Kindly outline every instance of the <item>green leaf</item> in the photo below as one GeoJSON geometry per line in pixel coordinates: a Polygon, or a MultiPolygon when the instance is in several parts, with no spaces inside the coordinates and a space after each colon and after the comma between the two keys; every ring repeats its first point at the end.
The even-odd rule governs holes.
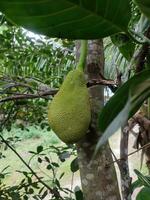
{"type": "Polygon", "coordinates": [[[150,187],[145,187],[143,188],[142,188],[140,192],[138,194],[136,198],[136,200],[149,200],[150,198],[150,187]]]}
{"type": "Polygon", "coordinates": [[[140,181],[138,180],[137,180],[133,182],[131,186],[131,188],[132,194],[134,190],[142,186],[140,181]]]}
{"type": "Polygon", "coordinates": [[[135,1],[142,12],[150,19],[150,1],[148,0],[135,0],[135,1]]]}
{"type": "Polygon", "coordinates": [[[130,61],[133,55],[135,49],[135,45],[131,39],[125,34],[121,33],[111,36],[111,39],[114,45],[117,46],[121,54],[129,61],[130,61]]]}
{"type": "Polygon", "coordinates": [[[50,163],[48,166],[47,164],[47,169],[50,170],[52,169],[52,167],[50,163]]]}
{"type": "Polygon", "coordinates": [[[70,167],[72,172],[74,173],[79,170],[78,159],[79,158],[76,158],[71,162],[70,167]]]}
{"type": "Polygon", "coordinates": [[[112,135],[122,126],[123,126],[127,119],[134,115],[140,107],[141,105],[144,101],[146,99],[150,96],[150,70],[146,70],[136,75],[129,80],[119,88],[115,94],[107,103],[101,112],[99,116],[99,126],[100,130],[103,134],[99,142],[98,143],[98,147],[99,147],[112,135]]]}
{"type": "Polygon", "coordinates": [[[62,178],[65,174],[65,172],[62,172],[59,178],[59,179],[63,179],[62,178]]]}
{"type": "Polygon", "coordinates": [[[37,148],[37,152],[38,154],[42,152],[43,150],[43,146],[38,146],[37,148]]]}
{"type": "Polygon", "coordinates": [[[75,196],[76,200],[83,200],[84,198],[83,197],[83,193],[78,185],[77,187],[76,185],[75,190],[75,196]]]}
{"type": "Polygon", "coordinates": [[[25,28],[32,31],[52,37],[66,38],[71,39],[96,39],[101,38],[120,32],[126,32],[131,17],[130,4],[130,0],[124,0],[126,1],[118,0],[111,0],[107,1],[99,0],[100,1],[94,0],[90,1],[80,0],[59,0],[55,1],[47,0],[12,0],[0,0],[0,11],[6,14],[7,18],[12,22],[25,28]]]}
{"type": "Polygon", "coordinates": [[[42,163],[42,160],[39,156],[38,158],[38,162],[41,163],[42,163]]]}
{"type": "Polygon", "coordinates": [[[135,169],[134,171],[138,177],[139,182],[140,180],[141,185],[148,187],[150,187],[150,176],[144,176],[142,173],[135,169]]]}
{"type": "Polygon", "coordinates": [[[59,164],[55,162],[50,163],[55,167],[59,167],[59,164]]]}

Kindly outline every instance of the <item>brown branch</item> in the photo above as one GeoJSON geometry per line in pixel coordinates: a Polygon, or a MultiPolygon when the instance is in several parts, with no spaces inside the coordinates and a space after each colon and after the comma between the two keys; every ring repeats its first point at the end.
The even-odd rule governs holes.
{"type": "Polygon", "coordinates": [[[27,84],[21,83],[12,83],[5,85],[5,86],[4,90],[10,89],[14,87],[21,87],[30,88],[28,89],[33,90],[33,88],[27,84]]]}
{"type": "Polygon", "coordinates": [[[25,161],[13,147],[4,139],[2,135],[0,135],[0,137],[3,143],[5,143],[7,146],[8,147],[12,150],[23,163],[31,172],[37,179],[39,182],[40,183],[48,189],[51,193],[52,194],[57,198],[59,199],[63,199],[60,195],[58,190],[55,189],[57,188],[52,188],[50,187],[43,181],[41,179],[33,170],[25,161]]]}
{"type": "Polygon", "coordinates": [[[109,79],[91,79],[93,80],[89,80],[87,84],[87,87],[90,87],[94,85],[99,85],[112,86],[117,85],[116,81],[109,79]]]}
{"type": "Polygon", "coordinates": [[[147,118],[138,113],[136,114],[135,115],[133,118],[135,121],[136,122],[146,130],[150,131],[150,120],[147,118]]]}
{"type": "MultiPolygon", "coordinates": [[[[50,89],[42,92],[40,92],[36,94],[21,94],[13,95],[0,99],[0,103],[8,102],[9,101],[13,101],[25,99],[32,99],[39,98],[43,98],[47,96],[52,95],[52,96],[56,94],[58,91],[58,89],[50,89]]],[[[98,85],[113,86],[117,86],[117,85],[116,81],[109,79],[94,79],[90,80],[87,84],[87,87],[90,87],[94,85],[98,85]]]]}
{"type": "Polygon", "coordinates": [[[132,180],[131,179],[129,172],[128,154],[128,147],[129,131],[129,127],[127,122],[125,126],[121,128],[121,132],[120,149],[120,158],[124,158],[119,161],[120,170],[121,182],[121,190],[123,199],[126,199],[131,200],[131,191],[130,189],[132,180]]]}
{"type": "Polygon", "coordinates": [[[35,94],[21,94],[9,96],[4,98],[0,99],[0,103],[8,102],[9,101],[13,101],[25,99],[31,99],[40,98],[44,98],[45,96],[54,95],[59,91],[56,89],[52,89],[44,92],[43,92],[35,94]]]}
{"type": "MultiPolygon", "coordinates": [[[[150,143],[147,144],[136,150],[126,155],[128,156],[128,157],[144,149],[146,149],[150,147],[150,143]]],[[[121,158],[120,158],[116,160],[114,160],[114,161],[107,164],[108,166],[115,163],[125,159],[127,159],[123,157],[121,158]]]]}

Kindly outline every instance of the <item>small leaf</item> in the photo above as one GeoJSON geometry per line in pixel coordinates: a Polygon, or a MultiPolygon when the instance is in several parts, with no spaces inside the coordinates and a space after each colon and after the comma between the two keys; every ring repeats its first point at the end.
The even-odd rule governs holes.
{"type": "Polygon", "coordinates": [[[47,169],[50,170],[52,169],[52,167],[50,163],[48,166],[47,164],[47,169]]]}
{"type": "Polygon", "coordinates": [[[65,172],[62,172],[59,178],[60,179],[64,176],[65,172]]]}
{"type": "Polygon", "coordinates": [[[43,150],[43,146],[38,146],[37,148],[37,152],[38,154],[42,152],[43,150]]]}
{"type": "Polygon", "coordinates": [[[26,195],[24,195],[23,198],[24,200],[28,200],[28,196],[26,195]]]}
{"type": "Polygon", "coordinates": [[[71,162],[70,167],[72,172],[74,173],[79,170],[78,159],[79,158],[76,158],[71,162]]]}
{"type": "Polygon", "coordinates": [[[36,153],[32,151],[27,151],[32,154],[36,154],[36,153]]]}
{"type": "Polygon", "coordinates": [[[83,200],[84,198],[83,197],[83,193],[78,185],[77,187],[76,185],[74,192],[75,190],[75,194],[76,200],[83,200]]]}
{"type": "Polygon", "coordinates": [[[46,156],[45,157],[46,162],[50,163],[50,159],[46,156]]]}
{"type": "Polygon", "coordinates": [[[58,187],[59,189],[60,187],[60,183],[56,178],[55,183],[58,187]]]}
{"type": "Polygon", "coordinates": [[[59,167],[59,164],[55,162],[50,163],[55,167],[59,167]]]}
{"type": "Polygon", "coordinates": [[[47,190],[42,194],[41,198],[43,199],[48,195],[48,191],[47,190]]]}
{"type": "Polygon", "coordinates": [[[28,193],[31,194],[35,193],[33,192],[35,191],[31,188],[30,187],[28,193]]]}
{"type": "Polygon", "coordinates": [[[38,162],[41,163],[42,163],[42,160],[39,156],[38,158],[38,162]]]}

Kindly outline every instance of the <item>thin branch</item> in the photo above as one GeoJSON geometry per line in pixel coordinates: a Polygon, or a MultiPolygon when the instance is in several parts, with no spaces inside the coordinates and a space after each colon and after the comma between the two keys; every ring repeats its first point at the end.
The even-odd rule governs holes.
{"type": "Polygon", "coordinates": [[[40,98],[44,98],[45,96],[54,95],[59,91],[56,89],[50,89],[52,90],[47,90],[47,91],[35,94],[26,94],[14,95],[10,96],[0,99],[0,103],[8,102],[9,101],[13,101],[25,99],[31,99],[40,98]]]}
{"type": "Polygon", "coordinates": [[[59,199],[63,199],[60,195],[58,191],[59,190],[53,189],[50,187],[43,181],[41,179],[33,170],[25,161],[13,147],[4,139],[2,135],[0,135],[0,137],[3,143],[5,143],[7,146],[8,147],[12,150],[23,163],[31,172],[43,186],[45,186],[55,197],[59,199]]]}
{"type": "MultiPolygon", "coordinates": [[[[58,89],[50,89],[43,92],[40,92],[36,94],[21,94],[13,95],[0,99],[0,103],[8,102],[9,101],[13,101],[25,99],[32,99],[39,98],[43,98],[47,96],[52,95],[52,96],[56,94],[58,91],[58,89]]],[[[117,82],[113,80],[109,79],[94,79],[90,80],[87,84],[87,87],[90,87],[94,85],[98,85],[113,86],[117,86],[117,82]]]]}
{"type": "Polygon", "coordinates": [[[33,88],[27,84],[21,83],[12,83],[5,85],[4,91],[5,90],[6,90],[10,89],[14,87],[22,87],[29,88],[32,92],[33,88]]]}
{"type": "MultiPolygon", "coordinates": [[[[110,149],[111,153],[114,158],[114,160],[117,164],[120,170],[120,162],[118,162],[118,160],[115,154],[114,153],[110,147],[110,149]]],[[[108,163],[108,165],[109,165],[109,164],[108,163]]]]}
{"type": "MultiPolygon", "coordinates": [[[[126,155],[128,156],[128,157],[144,149],[146,149],[150,147],[150,143],[147,144],[136,150],[126,155]]],[[[114,161],[107,164],[108,166],[120,161],[125,159],[127,158],[122,157],[122,158],[115,160],[114,161]]]]}
{"type": "Polygon", "coordinates": [[[137,113],[133,118],[135,122],[139,124],[141,126],[146,130],[150,131],[150,120],[147,118],[138,113],[137,113]]]}
{"type": "Polygon", "coordinates": [[[99,85],[112,86],[116,85],[117,87],[117,82],[113,80],[109,79],[91,79],[93,80],[89,80],[87,84],[87,87],[90,87],[94,85],[99,85]]]}

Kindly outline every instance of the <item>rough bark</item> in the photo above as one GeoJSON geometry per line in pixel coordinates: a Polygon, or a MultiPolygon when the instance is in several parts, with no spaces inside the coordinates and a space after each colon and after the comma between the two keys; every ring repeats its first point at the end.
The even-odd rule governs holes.
{"type": "MultiPolygon", "coordinates": [[[[91,98],[92,120],[91,125],[87,134],[85,138],[77,144],[78,155],[79,169],[80,167],[81,182],[85,200],[120,200],[118,184],[115,170],[114,165],[107,166],[108,163],[112,162],[112,157],[110,149],[108,144],[107,144],[101,148],[95,158],[92,161],[91,159],[93,156],[94,150],[100,136],[100,133],[98,129],[98,114],[100,110],[104,104],[104,95],[103,86],[95,85],[97,86],[91,86],[89,90],[91,98]]],[[[89,41],[89,50],[88,54],[87,63],[86,73],[88,77],[88,80],[95,79],[99,79],[101,74],[103,74],[104,62],[103,43],[99,39],[94,41],[89,41]]]]}
{"type": "Polygon", "coordinates": [[[129,128],[127,124],[123,129],[122,127],[121,134],[120,151],[120,158],[124,158],[120,160],[119,165],[120,172],[121,178],[121,188],[122,196],[123,200],[131,200],[131,194],[132,196],[131,192],[130,187],[131,189],[131,184],[132,180],[129,173],[128,156],[128,144],[129,132],[129,128]]]}

